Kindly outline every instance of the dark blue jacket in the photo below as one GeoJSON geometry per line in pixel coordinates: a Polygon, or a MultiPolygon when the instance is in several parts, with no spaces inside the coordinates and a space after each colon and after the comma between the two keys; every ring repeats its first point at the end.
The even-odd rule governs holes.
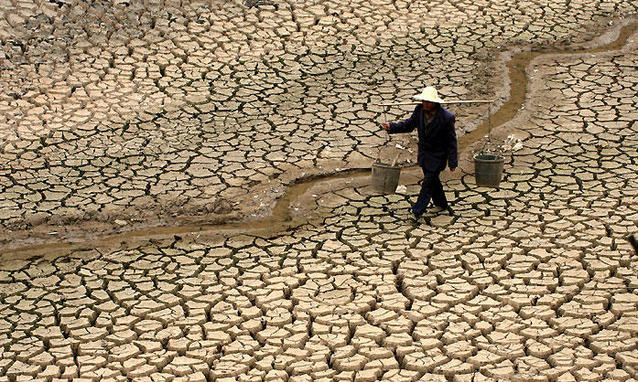
{"type": "Polygon", "coordinates": [[[456,168],[458,165],[457,142],[455,130],[455,116],[445,108],[441,106],[426,129],[424,125],[425,118],[422,104],[418,104],[409,118],[403,121],[395,123],[391,123],[389,133],[407,133],[417,129],[419,138],[417,162],[424,170],[431,171],[440,171],[444,170],[447,164],[451,168],[456,168]]]}

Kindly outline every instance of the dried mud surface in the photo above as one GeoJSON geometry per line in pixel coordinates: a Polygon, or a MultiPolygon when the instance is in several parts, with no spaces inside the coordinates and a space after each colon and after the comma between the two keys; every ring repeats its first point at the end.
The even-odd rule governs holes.
{"type": "MultiPolygon", "coordinates": [[[[156,381],[376,381],[636,381],[638,377],[638,256],[624,238],[638,230],[638,128],[636,3],[628,1],[558,2],[392,2],[268,1],[192,3],[168,2],[4,2],[0,3],[0,36],[4,55],[0,83],[0,239],[0,381],[74,379],[156,381]],[[390,140],[378,126],[381,120],[403,118],[411,107],[381,108],[377,102],[404,101],[426,84],[436,85],[447,98],[495,98],[495,137],[515,134],[524,146],[507,157],[504,178],[498,189],[476,187],[470,156],[484,130],[485,105],[454,106],[463,150],[460,171],[445,174],[445,188],[457,214],[427,213],[421,221],[413,221],[408,210],[418,191],[418,171],[408,168],[402,175],[402,188],[394,195],[380,195],[369,188],[367,174],[347,171],[363,168],[398,144],[414,151],[414,135],[390,140]],[[526,65],[527,81],[508,75],[507,63],[513,55],[509,70],[526,65]],[[315,183],[302,180],[343,172],[315,183]]],[[[412,157],[406,149],[401,160],[407,167],[412,157]]]]}
{"type": "MultiPolygon", "coordinates": [[[[388,147],[388,137],[377,126],[382,120],[403,118],[410,107],[384,109],[376,103],[405,99],[427,84],[435,84],[447,98],[494,98],[496,109],[508,98],[507,77],[496,60],[498,53],[517,46],[538,49],[587,43],[613,18],[635,12],[632,2],[567,3],[544,6],[532,2],[490,3],[438,3],[364,2],[345,5],[329,2],[234,3],[126,2],[87,1],[85,2],[5,2],[1,33],[4,54],[0,72],[2,124],[0,131],[1,243],[5,248],[99,235],[161,226],[253,220],[270,214],[274,204],[290,185],[307,178],[353,168],[367,168],[388,147]]],[[[458,135],[474,129],[488,113],[484,104],[452,108],[458,117],[458,135]]],[[[398,138],[399,145],[413,146],[413,138],[398,138]]],[[[407,165],[413,156],[407,153],[400,158],[407,165]]]]}

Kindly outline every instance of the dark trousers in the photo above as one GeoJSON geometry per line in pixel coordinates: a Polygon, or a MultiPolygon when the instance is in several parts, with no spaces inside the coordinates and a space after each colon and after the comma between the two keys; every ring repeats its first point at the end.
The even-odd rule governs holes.
{"type": "Polygon", "coordinates": [[[423,168],[424,177],[422,183],[420,192],[416,203],[412,209],[413,213],[420,215],[425,211],[429,204],[431,198],[435,205],[444,208],[448,208],[448,203],[439,177],[440,175],[440,171],[427,171],[423,168]]]}

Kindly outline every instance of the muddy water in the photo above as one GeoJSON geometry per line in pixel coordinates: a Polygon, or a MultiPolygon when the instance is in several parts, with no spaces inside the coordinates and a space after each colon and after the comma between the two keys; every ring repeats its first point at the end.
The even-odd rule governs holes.
{"type": "Polygon", "coordinates": [[[156,227],[100,236],[92,240],[74,241],[69,241],[23,246],[15,248],[0,250],[0,260],[25,259],[37,257],[50,258],[58,257],[73,251],[89,250],[98,247],[121,247],[125,248],[141,241],[155,240],[194,239],[201,237],[225,237],[235,234],[248,234],[256,236],[270,236],[275,233],[290,230],[307,223],[308,219],[294,219],[290,213],[290,206],[303,195],[313,186],[323,182],[344,179],[360,179],[369,175],[369,169],[354,169],[344,171],[340,173],[322,177],[318,177],[300,181],[289,187],[285,194],[277,200],[271,215],[258,220],[233,222],[218,224],[195,224],[174,226],[156,227]]]}
{"type": "Polygon", "coordinates": [[[491,119],[491,127],[495,128],[513,119],[521,108],[526,98],[527,92],[528,80],[526,69],[530,62],[541,55],[596,53],[618,50],[625,45],[629,37],[638,30],[638,23],[632,23],[621,28],[617,39],[606,44],[591,49],[559,50],[526,51],[513,55],[507,66],[509,73],[510,87],[510,93],[508,101],[499,108],[496,112],[492,114],[490,120],[487,119],[473,131],[459,138],[459,144],[461,150],[488,134],[490,128],[489,123],[491,119]]]}
{"type": "MultiPolygon", "coordinates": [[[[201,236],[210,237],[244,233],[260,236],[289,230],[307,222],[307,218],[293,218],[290,213],[290,205],[300,198],[312,187],[322,182],[344,179],[356,180],[347,187],[355,183],[363,184],[370,173],[369,168],[349,171],[334,175],[301,181],[289,187],[284,196],[278,199],[270,216],[258,220],[209,225],[189,225],[160,227],[103,236],[86,242],[65,242],[51,243],[0,250],[0,259],[24,259],[36,256],[53,257],[63,255],[69,251],[114,246],[125,247],[133,243],[151,239],[197,238],[201,236]]],[[[510,92],[508,101],[504,104],[474,130],[459,138],[459,149],[463,150],[488,133],[490,129],[495,129],[514,118],[521,108],[526,98],[528,80],[526,69],[531,61],[542,55],[596,53],[616,50],[622,47],[630,36],[638,30],[638,23],[631,23],[622,28],[617,39],[611,42],[591,49],[527,51],[513,55],[506,65],[509,72],[510,92]]],[[[407,171],[406,176],[402,175],[402,182],[412,182],[418,179],[419,171],[407,171]]]]}

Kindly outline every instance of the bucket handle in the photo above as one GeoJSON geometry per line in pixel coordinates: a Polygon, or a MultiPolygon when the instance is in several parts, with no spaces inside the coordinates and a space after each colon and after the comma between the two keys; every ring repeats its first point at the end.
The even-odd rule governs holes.
{"type": "Polygon", "coordinates": [[[393,166],[391,167],[395,167],[399,157],[399,154],[397,154],[394,159],[391,165],[393,166]]]}
{"type": "MultiPolygon", "coordinates": [[[[383,114],[382,113],[383,118],[382,123],[388,122],[387,121],[386,111],[388,106],[386,105],[380,105],[382,106],[383,114]]],[[[377,156],[375,163],[381,163],[380,156],[382,148],[379,148],[377,156]]],[[[391,135],[386,131],[389,140],[391,140],[391,135]]]]}
{"type": "MultiPolygon", "coordinates": [[[[381,105],[383,109],[383,122],[387,122],[387,118],[386,114],[387,108],[391,105],[381,105]]],[[[396,164],[400,155],[398,152],[391,164],[392,167],[396,167],[396,164]]],[[[380,163],[380,158],[379,156],[381,152],[381,149],[379,149],[379,153],[377,157],[376,163],[380,163]]],[[[392,138],[390,134],[386,131],[388,135],[389,140],[393,139],[392,138]]]]}

